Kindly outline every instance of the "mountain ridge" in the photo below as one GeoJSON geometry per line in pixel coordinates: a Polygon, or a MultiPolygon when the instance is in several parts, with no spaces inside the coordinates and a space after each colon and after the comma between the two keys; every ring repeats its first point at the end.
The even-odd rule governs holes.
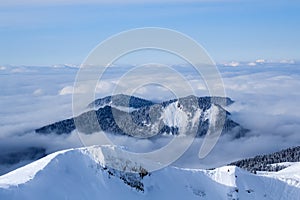
{"type": "Polygon", "coordinates": [[[141,137],[148,137],[152,135],[168,134],[177,135],[180,130],[180,121],[177,121],[177,124],[166,124],[167,121],[174,121],[176,116],[179,117],[187,114],[190,121],[191,119],[189,115],[194,115],[197,110],[197,108],[201,110],[201,116],[199,116],[199,123],[196,136],[204,136],[207,132],[212,122],[211,119],[218,126],[217,122],[222,121],[223,116],[224,127],[221,127],[223,132],[232,133],[233,138],[243,137],[248,130],[242,127],[230,118],[230,113],[222,107],[232,104],[234,101],[227,97],[203,97],[189,96],[177,99],[173,99],[159,103],[157,103],[137,97],[119,94],[120,95],[110,96],[98,99],[88,105],[88,109],[94,107],[98,109],[88,111],[78,116],[64,120],[36,129],[35,132],[39,134],[49,134],[54,133],[59,135],[62,134],[69,134],[76,129],[76,125],[80,124],[81,130],[78,131],[88,134],[95,132],[103,131],[111,133],[118,134],[141,137]],[[169,109],[168,119],[164,118],[167,111],[171,104],[174,104],[172,110],[169,109]],[[134,109],[130,111],[124,111],[124,108],[119,109],[120,106],[134,109]],[[96,122],[90,119],[96,116],[97,120],[96,122]],[[149,135],[145,135],[145,133],[150,133],[149,135]],[[184,109],[184,112],[179,111],[184,109]],[[130,124],[129,122],[134,122],[130,124]]]}
{"type": "Polygon", "coordinates": [[[101,198],[108,199],[156,199],[160,198],[177,199],[220,199],[235,200],[239,199],[248,200],[264,199],[271,200],[287,199],[296,200],[300,195],[300,186],[299,181],[300,163],[296,163],[282,171],[262,174],[252,174],[241,169],[235,166],[226,166],[210,170],[181,168],[169,166],[157,171],[149,173],[143,166],[144,161],[135,161],[120,152],[120,147],[107,145],[105,146],[95,146],[76,149],[69,149],[53,153],[39,160],[2,176],[0,176],[0,199],[22,200],[27,199],[33,200],[38,199],[97,199],[101,198]],[[125,171],[112,168],[112,164],[116,164],[128,167],[131,171],[125,171]],[[117,156],[116,159],[112,159],[110,155],[117,156]],[[290,176],[292,172],[295,176],[290,176]],[[115,162],[119,160],[123,162],[115,162]]]}

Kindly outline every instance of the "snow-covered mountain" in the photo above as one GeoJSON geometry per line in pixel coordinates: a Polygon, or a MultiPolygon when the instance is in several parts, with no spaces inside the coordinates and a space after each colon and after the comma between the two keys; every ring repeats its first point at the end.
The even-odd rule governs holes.
{"type": "Polygon", "coordinates": [[[228,166],[217,168],[213,170],[189,169],[178,168],[169,166],[160,170],[149,173],[144,165],[148,161],[144,160],[133,160],[116,146],[93,146],[90,147],[60,151],[49,155],[39,160],[2,176],[0,176],[0,199],[7,200],[29,200],[41,199],[45,200],[62,199],[113,199],[187,199],[224,199],[259,200],[263,199],[270,200],[284,199],[295,200],[299,199],[300,195],[300,163],[294,163],[280,172],[266,172],[258,174],[252,174],[234,166],[228,166]]]}
{"type": "Polygon", "coordinates": [[[224,134],[229,134],[234,138],[243,137],[248,130],[244,128],[230,118],[230,113],[222,107],[232,104],[233,102],[230,98],[220,97],[201,97],[189,96],[160,103],[156,103],[136,97],[124,95],[119,95],[109,96],[101,99],[97,99],[88,106],[90,109],[94,106],[96,110],[91,110],[76,117],[57,122],[40,128],[35,130],[38,134],[69,134],[76,128],[83,133],[90,134],[95,132],[104,131],[108,133],[118,134],[144,138],[162,134],[177,135],[181,133],[190,135],[190,131],[182,131],[191,129],[191,125],[196,123],[197,127],[196,136],[200,137],[208,133],[210,126],[214,129],[221,129],[224,134]],[[97,122],[90,120],[96,115],[97,122]]]}
{"type": "MultiPolygon", "coordinates": [[[[224,107],[234,103],[230,98],[218,97],[201,97],[189,96],[177,99],[173,99],[158,103],[137,97],[120,94],[97,99],[86,107],[88,111],[76,117],[60,121],[23,134],[34,138],[39,137],[41,141],[48,140],[54,143],[48,142],[46,146],[44,142],[32,143],[24,148],[14,148],[13,151],[6,151],[0,152],[0,175],[24,165],[32,161],[40,158],[48,154],[62,149],[81,146],[81,143],[73,142],[72,137],[77,137],[73,131],[77,128],[82,133],[89,137],[96,136],[98,131],[103,131],[106,133],[113,133],[109,136],[133,136],[137,138],[147,138],[150,140],[156,140],[162,137],[166,137],[182,134],[186,135],[193,134],[189,131],[194,127],[199,128],[193,132],[198,137],[202,137],[208,133],[211,125],[211,129],[216,128],[223,131],[223,133],[234,139],[244,136],[248,130],[243,127],[231,119],[230,113],[226,111],[224,107]],[[93,124],[89,118],[95,116],[96,113],[97,123],[93,124]],[[79,123],[80,127],[74,125],[75,120],[79,123]],[[224,126],[218,123],[223,120],[224,126]]],[[[144,152],[149,150],[140,150],[144,152]]]]}

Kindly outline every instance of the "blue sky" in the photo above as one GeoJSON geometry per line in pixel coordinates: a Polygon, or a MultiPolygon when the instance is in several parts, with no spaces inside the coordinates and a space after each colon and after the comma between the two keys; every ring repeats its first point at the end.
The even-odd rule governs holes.
{"type": "Polygon", "coordinates": [[[193,38],[203,46],[215,61],[219,62],[235,60],[242,61],[249,61],[261,58],[272,60],[291,59],[300,60],[300,1],[270,1],[246,0],[242,1],[236,0],[229,1],[221,0],[202,0],[198,1],[194,0],[160,1],[140,0],[142,1],[130,0],[128,4],[118,0],[109,1],[105,0],[89,0],[83,3],[78,0],[73,1],[65,0],[44,1],[30,0],[25,4],[20,0],[12,0],[7,2],[0,2],[0,64],[31,65],[41,65],[71,63],[80,64],[88,54],[97,44],[113,34],[130,29],[149,26],[169,28],[179,31],[193,38]]]}

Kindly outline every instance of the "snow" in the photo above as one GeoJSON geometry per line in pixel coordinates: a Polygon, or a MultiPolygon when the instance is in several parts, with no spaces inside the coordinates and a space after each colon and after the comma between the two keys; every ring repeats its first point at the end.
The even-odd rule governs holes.
{"type": "Polygon", "coordinates": [[[291,163],[291,162],[286,163],[286,162],[284,163],[278,163],[278,165],[281,165],[288,166],[288,167],[277,172],[269,172],[261,173],[262,175],[283,181],[292,186],[294,186],[300,188],[300,162],[291,163]]]}
{"type": "Polygon", "coordinates": [[[152,169],[156,164],[147,159],[143,158],[137,154],[131,154],[125,150],[125,151],[120,147],[109,145],[102,145],[100,149],[98,146],[93,146],[81,149],[82,152],[84,152],[90,156],[93,160],[95,162],[102,166],[113,168],[120,171],[132,173],[132,172],[136,172],[136,171],[132,169],[136,169],[140,167],[142,162],[143,163],[143,167],[151,168],[152,169]]]}
{"type": "Polygon", "coordinates": [[[54,153],[37,161],[0,177],[0,200],[16,200],[20,199],[24,200],[28,199],[32,200],[39,199],[47,200],[60,199],[134,199],[187,199],[191,200],[196,199],[202,199],[206,200],[211,199],[239,199],[243,200],[264,199],[270,200],[283,199],[295,200],[300,198],[300,163],[296,163],[279,172],[266,172],[262,174],[252,174],[234,166],[224,166],[213,170],[193,169],[188,169],[169,166],[141,178],[138,174],[128,173],[118,169],[114,170],[108,167],[113,164],[117,165],[120,169],[125,167],[132,169],[137,166],[143,166],[143,160],[134,160],[122,151],[121,147],[105,145],[107,146],[95,146],[76,149],[71,149],[54,153]],[[141,184],[142,191],[126,183],[126,181],[141,184]]]}
{"type": "Polygon", "coordinates": [[[64,150],[62,151],[56,152],[45,157],[41,159],[13,171],[1,176],[0,183],[0,188],[7,188],[11,185],[16,185],[23,184],[29,181],[34,178],[38,171],[40,171],[48,165],[50,161],[51,161],[58,155],[63,153],[67,151],[68,150],[64,150]]]}
{"type": "Polygon", "coordinates": [[[181,134],[182,133],[186,133],[186,129],[190,128],[190,126],[193,127],[199,122],[199,119],[201,115],[202,111],[201,109],[197,108],[194,113],[193,112],[186,109],[184,109],[182,105],[177,101],[175,101],[167,106],[163,111],[162,115],[162,119],[165,125],[169,126],[170,127],[178,127],[181,134]]]}
{"type": "Polygon", "coordinates": [[[234,179],[236,167],[232,166],[226,166],[224,167],[218,168],[214,170],[210,171],[209,175],[210,175],[213,180],[221,184],[231,187],[235,187],[236,186],[235,177],[234,179]]]}
{"type": "Polygon", "coordinates": [[[186,113],[182,110],[178,101],[172,103],[165,108],[162,117],[163,115],[163,120],[165,124],[171,127],[175,127],[182,128],[186,127],[188,122],[188,117],[186,113]]]}
{"type": "Polygon", "coordinates": [[[204,119],[207,120],[209,120],[211,125],[214,126],[216,126],[219,113],[219,107],[218,107],[214,104],[213,103],[209,109],[205,111],[204,115],[204,119]]]}

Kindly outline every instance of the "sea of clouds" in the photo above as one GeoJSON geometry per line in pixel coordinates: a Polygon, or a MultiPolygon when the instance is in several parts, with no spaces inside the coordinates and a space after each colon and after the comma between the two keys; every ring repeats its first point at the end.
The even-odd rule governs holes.
{"type": "MultiPolygon", "coordinates": [[[[299,131],[300,127],[300,64],[296,62],[269,62],[262,60],[252,62],[243,63],[235,62],[218,64],[218,68],[222,77],[226,94],[236,102],[226,108],[232,115],[233,120],[239,123],[244,127],[251,130],[245,137],[233,140],[225,136],[221,137],[214,149],[206,158],[199,160],[197,156],[203,139],[196,139],[190,149],[174,164],[187,167],[204,167],[208,168],[226,164],[241,158],[253,156],[258,154],[274,152],[284,148],[300,145],[299,131]]],[[[61,149],[83,146],[76,132],[69,135],[39,135],[34,133],[34,129],[61,120],[72,117],[72,97],[74,83],[79,67],[70,65],[42,66],[8,66],[0,66],[0,82],[1,86],[0,99],[0,156],[12,152],[17,152],[32,146],[46,148],[48,153],[61,149]]],[[[107,71],[95,87],[95,98],[111,94],[118,83],[118,79],[132,67],[116,65],[107,71]]],[[[133,138],[112,136],[114,142],[133,151],[146,151],[164,146],[171,138],[166,138],[151,140],[140,140],[133,138]]],[[[209,95],[205,83],[197,73],[191,67],[184,65],[173,65],[172,68],[182,74],[192,86],[196,95],[201,96],[209,95]]],[[[139,87],[134,94],[151,100],[158,101],[174,98],[174,94],[162,86],[139,87]]],[[[84,139],[89,140],[96,141],[95,135],[84,139]]],[[[160,76],[168,77],[162,69],[160,76]]],[[[147,78],[147,74],[144,74],[143,79],[147,78]]],[[[148,77],[153,76],[148,73],[148,77]]]]}

